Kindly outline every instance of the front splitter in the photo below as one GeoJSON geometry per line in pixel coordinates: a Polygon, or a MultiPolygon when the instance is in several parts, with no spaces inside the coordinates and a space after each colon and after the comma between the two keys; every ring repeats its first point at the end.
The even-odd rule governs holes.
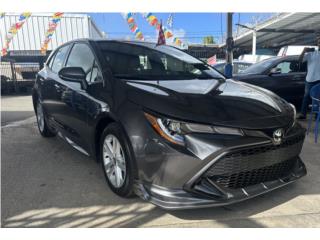
{"type": "Polygon", "coordinates": [[[229,191],[224,193],[225,197],[224,198],[204,197],[202,194],[190,193],[182,189],[171,189],[151,184],[144,184],[137,182],[135,185],[135,192],[139,197],[156,205],[164,209],[173,210],[177,210],[213,207],[228,205],[250,199],[255,197],[285,186],[296,181],[297,180],[306,175],[307,171],[305,166],[301,160],[298,161],[299,166],[295,167],[294,170],[284,177],[276,180],[265,182],[247,187],[229,191]]]}

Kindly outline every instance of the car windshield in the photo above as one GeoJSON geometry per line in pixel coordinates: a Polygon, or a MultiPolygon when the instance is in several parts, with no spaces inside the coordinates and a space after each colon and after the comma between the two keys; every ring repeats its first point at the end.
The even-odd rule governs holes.
{"type": "Polygon", "coordinates": [[[100,42],[100,46],[115,78],[119,78],[141,80],[163,80],[196,79],[224,79],[224,76],[211,67],[199,60],[182,51],[172,47],[162,45],[157,47],[155,44],[150,44],[146,47],[138,44],[132,44],[117,42],[100,42]]]}
{"type": "Polygon", "coordinates": [[[270,58],[257,63],[250,66],[244,70],[238,73],[241,74],[259,74],[263,73],[263,72],[274,64],[274,62],[275,58],[270,58]]]}

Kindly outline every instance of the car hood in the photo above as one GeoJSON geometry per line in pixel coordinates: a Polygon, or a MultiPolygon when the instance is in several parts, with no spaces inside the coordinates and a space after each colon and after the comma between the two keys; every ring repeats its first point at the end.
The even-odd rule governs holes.
{"type": "Polygon", "coordinates": [[[126,94],[130,101],[140,105],[144,108],[174,119],[201,123],[234,127],[240,127],[252,129],[283,127],[293,124],[293,110],[288,103],[268,90],[248,84],[231,80],[227,80],[222,83],[215,79],[197,79],[195,80],[175,80],[145,81],[123,80],[125,85],[126,94]]]}

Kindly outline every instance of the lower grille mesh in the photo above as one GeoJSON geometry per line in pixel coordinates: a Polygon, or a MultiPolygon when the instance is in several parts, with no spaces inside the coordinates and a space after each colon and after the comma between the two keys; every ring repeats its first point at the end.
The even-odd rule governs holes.
{"type": "Polygon", "coordinates": [[[280,145],[266,145],[238,150],[228,153],[207,170],[203,177],[208,177],[215,182],[222,186],[229,188],[240,188],[268,181],[276,180],[288,174],[295,165],[303,144],[304,137],[303,135],[298,137],[292,138],[284,142],[280,145]]]}
{"type": "Polygon", "coordinates": [[[288,175],[290,171],[294,166],[297,160],[298,159],[291,159],[280,163],[265,167],[248,171],[235,173],[225,176],[218,176],[212,177],[216,182],[225,187],[232,188],[242,188],[250,185],[254,185],[262,182],[271,181],[282,177],[288,175]]]}

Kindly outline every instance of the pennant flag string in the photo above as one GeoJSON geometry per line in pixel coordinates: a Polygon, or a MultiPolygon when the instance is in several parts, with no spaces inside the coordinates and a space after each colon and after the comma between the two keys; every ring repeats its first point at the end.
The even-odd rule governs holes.
{"type": "Polygon", "coordinates": [[[23,25],[31,15],[31,13],[29,12],[23,12],[19,17],[19,18],[18,22],[12,25],[9,30],[8,33],[5,38],[5,43],[3,48],[1,52],[2,57],[3,56],[7,55],[10,44],[13,38],[22,27],[23,25]]]}
{"type": "Polygon", "coordinates": [[[167,24],[171,29],[173,25],[173,14],[171,13],[168,18],[167,20],[167,24]]]}
{"type": "MultiPolygon", "coordinates": [[[[142,14],[142,15],[150,25],[154,27],[155,27],[158,31],[161,25],[161,24],[158,20],[156,16],[151,13],[144,13],[146,14],[142,14]]],[[[174,36],[171,30],[170,30],[164,26],[162,26],[163,31],[166,39],[170,39],[170,38],[174,37],[173,39],[173,43],[178,46],[181,47],[185,46],[184,45],[182,41],[179,38],[175,37],[174,36]]]]}
{"type": "Polygon", "coordinates": [[[133,16],[135,15],[132,13],[123,13],[123,16],[124,18],[127,22],[131,32],[134,34],[136,39],[144,41],[144,37],[142,33],[138,27],[135,21],[133,16]]]}
{"type": "Polygon", "coordinates": [[[63,15],[63,13],[61,12],[58,12],[54,13],[50,21],[49,20],[48,28],[45,34],[45,39],[43,43],[42,42],[41,51],[42,54],[46,54],[47,48],[48,50],[48,45],[51,40],[54,33],[56,29],[59,22],[60,22],[63,15]]]}

